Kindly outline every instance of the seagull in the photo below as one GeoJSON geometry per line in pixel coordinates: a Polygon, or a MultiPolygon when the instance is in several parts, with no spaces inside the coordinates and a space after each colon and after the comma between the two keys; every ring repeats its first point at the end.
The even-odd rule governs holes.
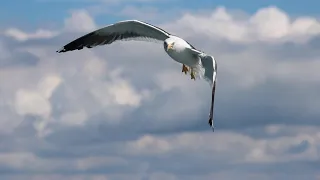
{"type": "Polygon", "coordinates": [[[67,44],[57,51],[59,53],[76,50],[80,50],[84,48],[91,48],[112,43],[118,41],[125,41],[129,40],[144,41],[162,42],[166,53],[174,60],[182,64],[182,73],[187,74],[189,71],[191,79],[195,80],[197,78],[206,80],[212,88],[211,104],[208,123],[214,132],[213,113],[216,84],[217,64],[213,56],[207,54],[197,49],[185,40],[177,36],[173,35],[158,27],[142,21],[136,20],[126,20],[111,24],[89,33],[67,44]]]}

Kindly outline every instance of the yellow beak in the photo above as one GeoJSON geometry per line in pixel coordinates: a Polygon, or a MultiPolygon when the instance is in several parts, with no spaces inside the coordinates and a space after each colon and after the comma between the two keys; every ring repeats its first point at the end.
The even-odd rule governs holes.
{"type": "Polygon", "coordinates": [[[171,50],[173,46],[173,43],[169,43],[171,44],[168,44],[167,48],[167,52],[170,48],[171,50]]]}

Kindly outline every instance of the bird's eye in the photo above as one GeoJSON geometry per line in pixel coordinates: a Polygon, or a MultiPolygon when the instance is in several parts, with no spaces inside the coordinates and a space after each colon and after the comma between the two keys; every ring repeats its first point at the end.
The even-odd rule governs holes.
{"type": "Polygon", "coordinates": [[[168,46],[167,42],[164,42],[164,49],[167,49],[168,46]]]}

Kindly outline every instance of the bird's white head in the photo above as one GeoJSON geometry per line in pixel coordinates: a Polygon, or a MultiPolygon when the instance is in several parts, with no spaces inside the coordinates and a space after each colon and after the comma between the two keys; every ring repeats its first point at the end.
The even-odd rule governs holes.
{"type": "Polygon", "coordinates": [[[169,38],[165,40],[164,43],[164,47],[165,51],[173,50],[175,45],[175,42],[173,38],[169,38]]]}
{"type": "Polygon", "coordinates": [[[184,49],[189,46],[184,40],[178,37],[173,36],[169,38],[164,41],[164,47],[165,51],[169,52],[170,51],[180,51],[184,49]]]}

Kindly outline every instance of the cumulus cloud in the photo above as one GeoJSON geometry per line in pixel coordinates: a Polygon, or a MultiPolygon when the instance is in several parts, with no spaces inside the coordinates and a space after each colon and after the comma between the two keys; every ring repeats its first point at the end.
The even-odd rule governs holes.
{"type": "Polygon", "coordinates": [[[20,41],[25,41],[29,39],[36,39],[51,38],[55,36],[56,34],[56,32],[53,32],[48,30],[40,29],[33,33],[27,33],[15,28],[8,28],[4,33],[5,35],[13,38],[20,41]]]}
{"type": "Polygon", "coordinates": [[[93,19],[88,13],[86,10],[76,10],[71,13],[71,17],[65,19],[64,23],[65,25],[65,29],[66,31],[79,32],[83,32],[92,31],[96,29],[96,27],[95,23],[93,19]]]}
{"type": "Polygon", "coordinates": [[[51,97],[52,93],[56,87],[60,84],[61,80],[58,76],[48,76],[40,82],[36,90],[26,90],[22,89],[17,91],[15,100],[16,110],[19,115],[33,114],[43,116],[44,118],[48,118],[50,116],[51,112],[51,105],[49,101],[50,96],[51,97]]]}
{"type": "Polygon", "coordinates": [[[304,42],[317,35],[320,33],[320,25],[317,19],[313,17],[304,17],[292,18],[283,11],[273,6],[260,9],[253,15],[248,17],[242,18],[237,17],[236,14],[231,14],[223,7],[218,8],[209,15],[200,15],[186,14],[181,18],[177,20],[178,26],[174,26],[182,29],[187,28],[197,33],[202,33],[213,38],[221,38],[235,42],[251,43],[258,41],[264,41],[273,43],[280,42],[280,43],[287,42],[304,42]],[[193,24],[201,24],[201,26],[193,26],[193,24]]]}
{"type": "Polygon", "coordinates": [[[319,64],[318,51],[319,21],[313,17],[294,17],[275,7],[262,8],[252,15],[240,15],[221,7],[209,13],[186,13],[172,21],[168,21],[159,25],[171,32],[185,38],[195,46],[217,57],[219,68],[216,107],[216,132],[212,133],[206,123],[210,99],[210,87],[205,81],[192,81],[181,73],[181,65],[174,62],[164,53],[162,45],[137,42],[116,43],[109,46],[60,54],[54,52],[74,38],[100,27],[86,10],[72,11],[69,17],[65,18],[63,27],[57,30],[36,29],[32,33],[9,26],[0,36],[0,138],[2,142],[0,146],[0,172],[7,172],[3,179],[108,179],[210,179],[215,178],[224,179],[301,179],[302,175],[314,179],[318,176],[317,163],[320,145],[319,123],[319,88],[317,84],[320,75],[317,69],[319,64]],[[284,172],[294,172],[289,175],[284,172]]]}

